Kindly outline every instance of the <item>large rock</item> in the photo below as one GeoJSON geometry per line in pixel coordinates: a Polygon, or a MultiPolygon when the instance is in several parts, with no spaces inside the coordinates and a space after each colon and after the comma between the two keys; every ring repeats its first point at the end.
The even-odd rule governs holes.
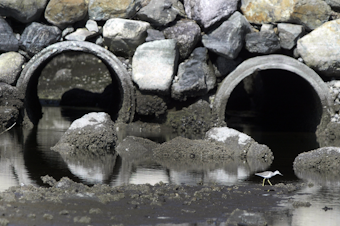
{"type": "Polygon", "coordinates": [[[16,82],[19,76],[22,69],[22,67],[25,62],[25,58],[20,54],[16,52],[8,52],[0,55],[0,82],[2,82],[6,83],[10,85],[15,85],[16,82]]]}
{"type": "Polygon", "coordinates": [[[253,53],[266,54],[274,53],[280,50],[281,47],[279,38],[274,31],[262,31],[258,32],[250,33],[247,34],[245,39],[246,43],[246,48],[249,52],[253,53]]]}
{"type": "Polygon", "coordinates": [[[6,16],[11,17],[22,23],[28,23],[33,21],[39,19],[45,8],[48,1],[49,0],[2,0],[0,6],[0,15],[2,16],[6,16]]]}
{"type": "Polygon", "coordinates": [[[44,48],[58,41],[61,37],[61,31],[58,27],[54,26],[49,26],[34,22],[28,26],[26,27],[21,36],[20,43],[20,47],[27,51],[30,56],[32,56],[40,51],[44,48]]]}
{"type": "Polygon", "coordinates": [[[104,44],[108,46],[109,50],[118,55],[128,56],[132,56],[138,46],[144,43],[147,35],[146,31],[150,28],[150,24],[146,22],[125,19],[117,18],[107,20],[103,28],[104,44]]]}
{"type": "Polygon", "coordinates": [[[206,35],[203,35],[202,40],[204,46],[217,54],[229,59],[235,59],[238,55],[242,48],[244,44],[245,35],[251,31],[251,27],[247,20],[239,12],[235,12],[229,19],[221,24],[218,28],[214,30],[210,33],[206,35]]]}
{"type": "Polygon", "coordinates": [[[262,159],[265,161],[272,161],[274,157],[271,151],[268,146],[257,143],[254,139],[247,135],[236,130],[226,127],[216,127],[211,129],[206,133],[205,138],[207,140],[213,141],[224,144],[234,151],[236,156],[241,156],[249,158],[253,158],[262,159]]]}
{"type": "Polygon", "coordinates": [[[50,0],[45,10],[45,17],[48,22],[60,28],[65,28],[68,24],[72,24],[83,19],[84,19],[87,14],[87,5],[85,1],[86,0],[50,0]]]}
{"type": "Polygon", "coordinates": [[[276,1],[260,0],[243,0],[241,7],[242,12],[250,23],[261,24],[283,22],[292,22],[303,25],[309,30],[314,29],[324,23],[328,20],[331,13],[331,9],[329,5],[321,0],[280,0],[276,1]]]}
{"type": "Polygon", "coordinates": [[[281,48],[290,50],[296,46],[298,39],[304,35],[304,28],[302,25],[298,25],[285,23],[279,23],[277,26],[279,34],[281,48]]]}
{"type": "Polygon", "coordinates": [[[321,74],[326,76],[330,76],[339,77],[340,67],[340,32],[339,34],[340,26],[340,18],[326,23],[316,29],[298,40],[297,45],[297,51],[305,63],[307,65],[321,74]]]}
{"type": "Polygon", "coordinates": [[[132,60],[132,80],[138,85],[139,89],[152,92],[159,92],[167,94],[169,93],[170,88],[177,66],[178,56],[178,52],[177,48],[176,41],[171,39],[167,39],[165,40],[161,40],[144,43],[137,48],[132,60]]]}
{"type": "Polygon", "coordinates": [[[117,138],[116,133],[114,127],[114,122],[110,118],[108,114],[103,112],[95,113],[94,112],[85,115],[79,119],[74,121],[69,128],[57,143],[57,144],[50,149],[59,152],[64,155],[70,155],[72,156],[77,155],[97,157],[106,155],[114,152],[113,148],[116,144],[117,138]]]}
{"type": "Polygon", "coordinates": [[[153,25],[158,26],[164,26],[170,23],[175,20],[178,15],[185,16],[184,8],[182,3],[180,1],[176,0],[151,0],[148,4],[138,11],[137,15],[141,20],[146,21],[153,25]]]}
{"type": "Polygon", "coordinates": [[[19,42],[17,38],[15,36],[12,29],[6,21],[1,16],[0,18],[0,52],[17,51],[19,47],[19,42]]]}
{"type": "Polygon", "coordinates": [[[137,0],[122,0],[118,1],[106,0],[89,0],[88,11],[89,18],[94,20],[99,21],[107,20],[111,18],[130,18],[135,15],[138,9],[140,9],[141,5],[141,1],[137,0]]]}
{"type": "Polygon", "coordinates": [[[179,21],[174,25],[165,29],[163,32],[166,38],[169,39],[174,39],[178,42],[177,43],[179,49],[180,59],[186,59],[191,53],[200,39],[201,35],[201,30],[199,26],[197,25],[195,21],[186,19],[184,19],[179,21]]]}
{"type": "Polygon", "coordinates": [[[214,68],[209,60],[208,53],[207,49],[203,47],[199,47],[194,50],[190,58],[179,65],[177,75],[173,82],[171,90],[171,97],[176,100],[185,101],[188,97],[192,97],[201,96],[207,93],[215,87],[216,81],[216,77],[214,72],[214,68]]]}
{"type": "Polygon", "coordinates": [[[218,22],[231,16],[237,9],[238,4],[239,0],[231,0],[227,1],[223,0],[213,0],[215,1],[207,0],[184,0],[185,11],[188,17],[196,21],[205,28],[208,28],[218,22]]]}

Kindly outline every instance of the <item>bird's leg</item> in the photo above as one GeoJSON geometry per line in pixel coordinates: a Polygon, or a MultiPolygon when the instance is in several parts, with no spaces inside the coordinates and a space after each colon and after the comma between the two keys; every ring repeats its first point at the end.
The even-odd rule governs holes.
{"type": "Polygon", "coordinates": [[[267,179],[270,185],[272,186],[272,185],[269,179],[267,179]]]}
{"type": "Polygon", "coordinates": [[[266,177],[265,179],[264,177],[262,186],[264,186],[265,181],[266,177]]]}

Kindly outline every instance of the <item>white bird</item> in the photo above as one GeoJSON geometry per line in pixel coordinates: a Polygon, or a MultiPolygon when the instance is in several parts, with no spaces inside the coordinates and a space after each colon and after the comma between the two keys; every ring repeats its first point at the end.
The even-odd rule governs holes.
{"type": "Polygon", "coordinates": [[[284,176],[277,170],[274,172],[270,171],[266,171],[259,173],[255,173],[255,175],[265,178],[263,179],[263,183],[262,186],[264,186],[264,185],[266,178],[271,186],[272,186],[271,182],[269,181],[269,177],[270,178],[276,175],[279,175],[284,176]]]}

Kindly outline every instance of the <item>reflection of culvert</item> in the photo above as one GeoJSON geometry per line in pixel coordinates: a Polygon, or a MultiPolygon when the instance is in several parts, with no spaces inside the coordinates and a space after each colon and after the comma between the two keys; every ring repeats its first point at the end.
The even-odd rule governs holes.
{"type": "Polygon", "coordinates": [[[71,51],[89,53],[94,55],[100,59],[107,67],[112,77],[116,79],[119,83],[119,89],[121,94],[120,109],[117,117],[117,121],[126,122],[130,122],[133,120],[135,109],[135,97],[133,84],[129,75],[126,70],[116,56],[109,51],[95,44],[89,42],[69,41],[57,43],[49,46],[34,56],[26,65],[21,74],[17,83],[17,87],[25,94],[25,110],[23,113],[24,123],[31,123],[37,125],[42,115],[41,107],[37,93],[37,88],[38,80],[42,70],[49,61],[58,54],[71,51]]]}
{"type": "MultiPolygon", "coordinates": [[[[330,116],[333,111],[331,98],[329,94],[329,90],[327,86],[317,73],[304,64],[290,57],[282,55],[268,55],[266,56],[261,56],[248,59],[241,64],[224,79],[216,94],[213,110],[218,119],[219,123],[222,123],[225,119],[226,109],[229,98],[236,87],[244,79],[251,75],[255,74],[260,71],[275,69],[273,70],[282,70],[294,73],[295,74],[305,80],[314,90],[319,100],[314,100],[322,104],[315,103],[315,106],[320,106],[320,109],[314,112],[310,112],[310,114],[319,114],[321,118],[318,121],[319,129],[324,128],[330,119],[330,116]]],[[[286,87],[287,92],[289,92],[289,87],[286,87]]]]}

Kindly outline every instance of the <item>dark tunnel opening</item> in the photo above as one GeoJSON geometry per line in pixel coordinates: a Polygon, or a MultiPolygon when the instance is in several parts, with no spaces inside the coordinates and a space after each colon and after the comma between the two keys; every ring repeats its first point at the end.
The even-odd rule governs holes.
{"type": "Polygon", "coordinates": [[[303,132],[315,132],[318,125],[319,125],[322,113],[322,107],[321,102],[317,94],[311,85],[306,80],[292,72],[284,70],[275,70],[263,70],[249,76],[236,86],[229,98],[226,109],[226,121],[228,126],[235,127],[243,124],[250,124],[259,130],[266,131],[280,131],[303,132]]]}
{"type": "Polygon", "coordinates": [[[284,174],[287,179],[297,179],[291,166],[294,160],[299,153],[312,150],[319,147],[315,133],[317,126],[319,125],[322,113],[322,107],[320,99],[313,87],[305,80],[293,72],[275,69],[271,69],[258,72],[248,77],[238,84],[232,92],[228,100],[226,110],[226,120],[228,127],[236,129],[247,134],[259,143],[267,145],[271,150],[275,157],[272,164],[268,170],[274,171],[278,168],[284,174]]]}
{"type": "MultiPolygon", "coordinates": [[[[88,53],[73,51],[67,51],[53,57],[39,66],[29,82],[27,90],[27,102],[34,110],[30,113],[35,114],[30,118],[38,119],[42,117],[42,106],[60,106],[62,115],[73,120],[82,117],[85,113],[104,111],[110,115],[112,120],[116,120],[121,106],[121,85],[116,73],[95,55],[88,53]]],[[[34,120],[34,124],[37,124],[39,120],[34,120]]]]}

